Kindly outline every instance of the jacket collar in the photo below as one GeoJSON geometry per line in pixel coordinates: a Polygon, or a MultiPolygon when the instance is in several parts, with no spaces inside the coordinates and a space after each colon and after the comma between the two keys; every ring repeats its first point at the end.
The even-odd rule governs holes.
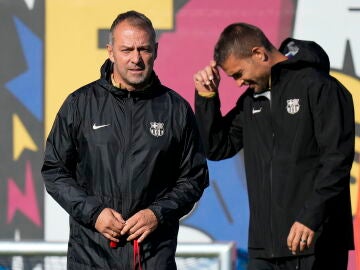
{"type": "Polygon", "coordinates": [[[162,86],[161,88],[161,83],[157,76],[155,72],[153,71],[150,77],[149,83],[145,87],[141,89],[137,89],[132,91],[129,91],[125,89],[121,89],[114,86],[111,81],[111,76],[113,69],[113,63],[108,58],[102,66],[100,70],[101,74],[101,77],[99,81],[100,85],[112,94],[121,97],[126,97],[149,98],[158,95],[164,91],[162,86]]]}

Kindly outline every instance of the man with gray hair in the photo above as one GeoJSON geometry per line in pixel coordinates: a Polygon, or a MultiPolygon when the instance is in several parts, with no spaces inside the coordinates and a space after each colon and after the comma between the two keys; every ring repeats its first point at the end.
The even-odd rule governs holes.
{"type": "Polygon", "coordinates": [[[152,269],[163,270],[176,269],[175,255],[179,225],[179,219],[189,212],[200,198],[204,190],[208,185],[208,171],[205,156],[193,112],[189,104],[175,92],[161,84],[152,67],[157,55],[157,46],[155,32],[151,22],[146,16],[134,10],[118,15],[111,27],[107,49],[109,57],[101,68],[101,78],[80,88],[68,96],[58,113],[47,140],[42,174],[48,193],[70,214],[70,234],[67,258],[68,269],[84,270],[93,269],[152,269]]]}

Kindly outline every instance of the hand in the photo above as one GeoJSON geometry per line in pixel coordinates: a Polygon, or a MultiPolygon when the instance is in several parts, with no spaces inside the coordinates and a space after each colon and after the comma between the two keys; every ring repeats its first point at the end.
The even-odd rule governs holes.
{"type": "Polygon", "coordinates": [[[95,226],[96,230],[98,231],[107,238],[115,242],[119,242],[119,239],[116,238],[120,236],[120,233],[123,228],[125,224],[125,222],[122,217],[121,214],[114,210],[109,208],[106,208],[102,210],[102,211],[99,215],[96,221],[95,226]]]}
{"type": "Polygon", "coordinates": [[[148,209],[145,209],[138,212],[127,220],[125,225],[121,231],[121,235],[129,234],[128,235],[127,241],[131,241],[138,238],[139,243],[143,241],[148,235],[156,229],[158,225],[158,221],[155,215],[152,210],[148,209]]]}
{"type": "Polygon", "coordinates": [[[287,244],[289,248],[290,251],[295,255],[298,249],[301,252],[305,250],[305,248],[309,248],[312,243],[314,236],[315,232],[309,228],[302,224],[298,222],[295,222],[292,226],[290,230],[290,232],[287,239],[287,244]]]}
{"type": "Polygon", "coordinates": [[[218,91],[218,87],[220,82],[220,74],[217,66],[215,61],[211,61],[210,64],[203,69],[194,74],[193,78],[195,85],[196,90],[199,92],[211,92],[218,91]]]}

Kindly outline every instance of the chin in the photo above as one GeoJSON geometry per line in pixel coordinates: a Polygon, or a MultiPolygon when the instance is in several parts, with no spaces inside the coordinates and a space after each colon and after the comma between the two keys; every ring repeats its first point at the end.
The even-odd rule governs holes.
{"type": "Polygon", "coordinates": [[[143,77],[139,77],[137,78],[133,78],[129,80],[128,80],[130,84],[135,85],[140,85],[144,83],[146,81],[148,81],[143,77]]]}

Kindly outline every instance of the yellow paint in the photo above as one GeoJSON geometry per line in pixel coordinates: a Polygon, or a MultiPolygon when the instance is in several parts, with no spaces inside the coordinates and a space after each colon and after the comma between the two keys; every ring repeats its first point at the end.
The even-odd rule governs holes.
{"type": "MultiPolygon", "coordinates": [[[[129,10],[136,10],[145,14],[151,19],[156,29],[173,30],[174,15],[173,6],[173,0],[160,0],[156,1],[142,0],[58,0],[46,1],[45,10],[45,126],[45,136],[47,136],[58,109],[67,95],[81,86],[99,78],[99,68],[107,57],[107,52],[103,49],[98,49],[98,29],[108,29],[116,16],[120,13],[129,10]]],[[[14,130],[21,130],[15,132],[14,157],[16,160],[25,148],[36,151],[37,147],[26,130],[18,117],[14,115],[14,130]]],[[[352,93],[356,111],[355,116],[356,122],[360,124],[360,83],[358,79],[338,72],[332,72],[333,76],[340,80],[352,93]]],[[[356,183],[351,185],[352,205],[357,206],[359,178],[360,173],[358,164],[354,163],[352,174],[356,179],[356,183]]],[[[357,136],[356,143],[356,151],[360,152],[360,140],[357,136]]]]}
{"type": "Polygon", "coordinates": [[[143,13],[153,21],[154,28],[168,30],[172,29],[174,20],[172,0],[160,0],[156,1],[142,0],[68,0],[53,0],[46,1],[45,10],[45,108],[45,137],[50,130],[53,121],[58,110],[67,95],[81,86],[99,78],[99,70],[101,65],[107,57],[106,50],[97,48],[98,44],[98,29],[109,29],[112,22],[118,14],[130,10],[136,10],[143,13]]]}
{"type": "Polygon", "coordinates": [[[14,138],[13,145],[13,160],[18,160],[24,150],[27,149],[35,152],[38,151],[38,148],[31,136],[18,116],[16,115],[17,114],[13,115],[13,140],[14,138]]]}
{"type": "Polygon", "coordinates": [[[360,169],[359,164],[358,162],[353,162],[352,168],[351,171],[351,176],[355,178],[355,179],[359,177],[359,167],[360,169]]]}
{"type": "MultiPolygon", "coordinates": [[[[351,76],[337,72],[330,73],[335,77],[351,92],[353,99],[355,111],[355,120],[357,124],[360,124],[360,80],[351,76]]],[[[360,175],[360,171],[359,160],[353,162],[353,166],[351,172],[351,176],[355,178],[356,182],[350,186],[351,195],[353,211],[353,216],[355,213],[359,195],[358,193],[359,189],[360,175]]],[[[356,134],[355,143],[355,151],[360,153],[360,134],[356,134]]]]}

